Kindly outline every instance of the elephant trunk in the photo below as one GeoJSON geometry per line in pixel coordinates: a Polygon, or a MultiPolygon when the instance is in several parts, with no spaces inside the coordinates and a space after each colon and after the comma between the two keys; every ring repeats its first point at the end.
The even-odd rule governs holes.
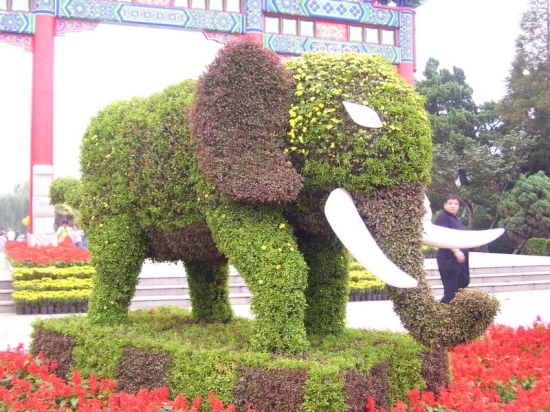
{"type": "Polygon", "coordinates": [[[355,193],[354,197],[358,210],[370,232],[386,256],[400,268],[418,281],[417,288],[400,289],[389,287],[391,297],[394,303],[394,309],[411,335],[419,342],[433,348],[451,348],[479,337],[492,322],[498,311],[499,303],[497,299],[480,290],[466,289],[460,291],[449,306],[436,301],[426,280],[421,252],[422,240],[422,222],[425,212],[423,205],[424,197],[424,186],[418,183],[388,188],[382,188],[367,194],[355,193]]]}

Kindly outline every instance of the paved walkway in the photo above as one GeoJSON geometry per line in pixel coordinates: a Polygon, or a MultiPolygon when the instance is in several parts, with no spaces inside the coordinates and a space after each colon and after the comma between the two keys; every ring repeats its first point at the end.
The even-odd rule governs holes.
{"type": "MultiPolygon", "coordinates": [[[[501,304],[501,310],[494,323],[507,325],[512,327],[529,326],[540,316],[541,320],[546,323],[550,323],[550,290],[495,293],[501,304]]],[[[393,310],[393,305],[391,301],[364,301],[362,302],[349,302],[347,309],[347,323],[349,327],[369,329],[405,331],[398,317],[393,310]]],[[[31,341],[32,323],[35,319],[57,317],[66,315],[28,315],[0,314],[0,350],[4,350],[10,347],[15,347],[21,342],[27,349],[31,341]]],[[[520,265],[526,260],[542,264],[550,264],[550,257],[539,257],[504,255],[486,254],[476,253],[471,257],[472,266],[491,266],[495,265],[508,266],[520,265]]],[[[237,316],[246,317],[251,317],[250,305],[235,305],[233,310],[237,316]]],[[[5,275],[5,263],[0,255],[0,276],[5,275]]],[[[426,266],[432,263],[427,261],[426,266]]]]}

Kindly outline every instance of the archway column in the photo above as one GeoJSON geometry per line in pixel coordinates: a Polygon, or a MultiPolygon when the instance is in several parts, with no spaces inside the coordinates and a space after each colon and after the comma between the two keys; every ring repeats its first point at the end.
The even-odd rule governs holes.
{"type": "Polygon", "coordinates": [[[56,17],[50,14],[35,14],[35,32],[33,40],[33,68],[31,118],[31,144],[29,214],[30,218],[29,230],[30,234],[29,242],[34,245],[56,243],[53,224],[55,215],[54,207],[49,205],[49,186],[53,178],[53,131],[54,109],[54,41],[56,30],[56,17]]]}

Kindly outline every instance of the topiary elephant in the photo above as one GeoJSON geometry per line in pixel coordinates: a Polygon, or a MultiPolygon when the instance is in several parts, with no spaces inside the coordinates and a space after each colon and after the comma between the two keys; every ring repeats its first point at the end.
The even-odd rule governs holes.
{"type": "Polygon", "coordinates": [[[228,297],[228,262],[243,276],[252,293],[256,348],[274,352],[301,353],[308,349],[308,335],[338,335],[345,326],[349,256],[335,232],[360,260],[391,286],[390,295],[403,324],[418,341],[434,348],[449,348],[481,335],[498,311],[498,301],[480,290],[462,290],[449,306],[436,302],[425,279],[421,250],[423,231],[428,242],[435,241],[421,223],[426,213],[424,193],[431,167],[431,128],[420,96],[400,78],[393,66],[378,55],[311,53],[281,62],[278,56],[247,39],[227,44],[197,82],[185,81],[151,97],[113,103],[93,118],[82,141],[81,164],[84,199],[81,207],[97,275],[89,306],[89,319],[96,324],[124,323],[144,259],[184,263],[191,293],[192,316],[198,321],[228,322],[233,316],[228,297]],[[355,239],[354,228],[363,233],[355,239]]]}

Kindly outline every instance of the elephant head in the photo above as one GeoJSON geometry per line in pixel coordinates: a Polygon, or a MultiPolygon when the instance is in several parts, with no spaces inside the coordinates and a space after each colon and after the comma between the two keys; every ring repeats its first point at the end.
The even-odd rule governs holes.
{"type": "MultiPolygon", "coordinates": [[[[207,182],[202,185],[214,194],[219,207],[245,207],[249,210],[279,210],[290,225],[308,266],[306,294],[311,325],[328,305],[345,306],[345,276],[335,275],[331,266],[318,267],[318,261],[336,247],[334,231],[362,264],[395,288],[390,288],[395,309],[405,326],[418,341],[433,347],[452,347],[479,336],[492,321],[498,309],[498,301],[481,291],[471,290],[461,291],[450,306],[436,302],[426,281],[420,248],[423,242],[444,247],[457,247],[447,233],[441,233],[424,217],[429,210],[424,203],[424,190],[429,181],[432,158],[431,128],[422,98],[397,73],[394,67],[381,56],[350,53],[308,53],[281,63],[276,55],[245,39],[226,46],[199,81],[191,117],[198,160],[207,182]],[[331,286],[344,291],[335,295],[327,291],[331,286]],[[336,287],[335,278],[341,279],[336,287]]],[[[220,209],[217,219],[211,213],[209,223],[217,244],[230,259],[235,246],[224,248],[229,242],[224,236],[220,209]]],[[[480,243],[467,234],[461,234],[460,247],[471,247],[480,243]]],[[[500,234],[492,231],[482,242],[486,243],[500,234]]],[[[339,311],[339,323],[346,308],[339,311]]],[[[311,326],[310,332],[320,331],[311,326]]]]}

